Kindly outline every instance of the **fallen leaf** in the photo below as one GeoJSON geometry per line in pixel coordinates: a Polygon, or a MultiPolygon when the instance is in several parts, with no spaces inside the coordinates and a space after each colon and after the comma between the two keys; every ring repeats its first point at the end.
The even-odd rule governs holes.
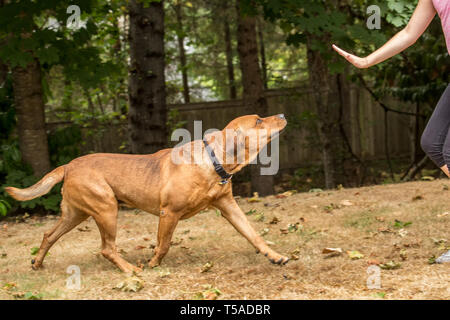
{"type": "Polygon", "coordinates": [[[440,218],[450,215],[450,212],[445,212],[441,214],[438,214],[437,217],[440,218]]]}
{"type": "Polygon", "coordinates": [[[274,215],[273,219],[268,223],[272,224],[276,224],[280,222],[280,220],[276,217],[274,215]]]}
{"type": "Polygon", "coordinates": [[[430,176],[424,176],[420,179],[423,181],[434,181],[435,179],[434,177],[430,176]]]}
{"type": "Polygon", "coordinates": [[[10,283],[5,283],[5,285],[3,287],[4,290],[10,290],[17,287],[17,284],[12,282],[10,283]]]}
{"type": "Polygon", "coordinates": [[[194,297],[194,299],[199,300],[215,300],[222,294],[220,290],[211,286],[212,285],[207,285],[205,286],[206,290],[205,291],[196,293],[194,297]]]}
{"type": "Polygon", "coordinates": [[[171,272],[169,270],[165,269],[158,268],[159,276],[160,278],[164,278],[170,276],[171,272]]]}
{"type": "Polygon", "coordinates": [[[384,227],[380,227],[379,229],[378,227],[378,232],[385,233],[394,233],[392,232],[394,231],[389,228],[384,227]]]}
{"type": "Polygon", "coordinates": [[[347,200],[343,200],[339,203],[342,205],[347,206],[352,206],[353,204],[351,201],[347,200]]]}
{"type": "Polygon", "coordinates": [[[270,230],[269,228],[264,228],[260,233],[261,236],[264,236],[268,234],[270,230]]]}
{"type": "Polygon", "coordinates": [[[301,248],[298,248],[294,249],[294,250],[290,252],[291,258],[291,260],[297,260],[299,259],[300,249],[301,248]]]}
{"type": "Polygon", "coordinates": [[[428,259],[428,264],[436,264],[436,259],[437,259],[434,255],[428,259]]]}
{"type": "Polygon", "coordinates": [[[312,188],[314,189],[310,189],[309,192],[312,193],[318,193],[323,192],[323,190],[319,188],[312,188]]]}
{"type": "Polygon", "coordinates": [[[299,227],[300,223],[298,222],[294,224],[290,223],[292,224],[288,224],[287,229],[290,233],[297,231],[299,227]]]}
{"type": "Polygon", "coordinates": [[[32,247],[30,251],[31,255],[36,255],[38,253],[39,249],[38,247],[32,247]]]}
{"type": "Polygon", "coordinates": [[[144,286],[144,281],[136,276],[132,276],[125,279],[116,285],[113,289],[117,289],[122,291],[125,292],[137,292],[141,290],[144,286]]]}
{"type": "Polygon", "coordinates": [[[365,256],[358,251],[354,250],[355,251],[347,251],[347,253],[350,258],[350,259],[355,260],[360,259],[364,257],[365,256]]]}
{"type": "Polygon", "coordinates": [[[385,218],[383,217],[376,217],[376,220],[380,222],[384,222],[385,220],[385,218]]]}
{"type": "Polygon", "coordinates": [[[254,192],[253,195],[253,197],[248,199],[247,201],[250,203],[259,202],[262,200],[259,197],[259,196],[258,192],[254,192]]]}
{"type": "Polygon", "coordinates": [[[403,261],[407,260],[407,251],[403,249],[400,251],[400,257],[403,261]]]}
{"type": "Polygon", "coordinates": [[[342,254],[343,252],[341,248],[325,248],[322,250],[322,254],[324,254],[337,253],[342,254]]]}
{"type": "Polygon", "coordinates": [[[379,266],[381,269],[388,270],[392,270],[399,269],[401,266],[401,264],[392,260],[392,261],[389,262],[384,264],[380,264],[379,266]]]}
{"type": "Polygon", "coordinates": [[[139,245],[138,245],[135,247],[135,250],[141,250],[148,247],[145,246],[139,245]]]}
{"type": "Polygon", "coordinates": [[[400,229],[398,232],[398,233],[401,237],[405,237],[408,233],[408,231],[404,229],[400,229]]]}
{"type": "Polygon", "coordinates": [[[264,213],[260,213],[258,215],[257,213],[254,217],[256,222],[257,221],[260,222],[264,221],[265,218],[264,213]]]}
{"type": "Polygon", "coordinates": [[[213,263],[211,262],[207,262],[207,263],[203,265],[200,272],[203,273],[207,272],[213,267],[213,263]]]}
{"type": "Polygon", "coordinates": [[[416,195],[418,196],[414,196],[412,199],[412,201],[424,200],[423,199],[425,198],[421,195],[416,195]]]}
{"type": "Polygon", "coordinates": [[[26,292],[23,296],[24,299],[33,300],[41,300],[43,298],[43,294],[42,293],[26,292]]]}
{"type": "Polygon", "coordinates": [[[15,298],[23,298],[25,294],[25,292],[15,292],[11,294],[13,295],[12,296],[15,298]]]}
{"type": "Polygon", "coordinates": [[[368,260],[368,265],[379,265],[381,262],[377,259],[370,259],[372,260],[368,260]]]}

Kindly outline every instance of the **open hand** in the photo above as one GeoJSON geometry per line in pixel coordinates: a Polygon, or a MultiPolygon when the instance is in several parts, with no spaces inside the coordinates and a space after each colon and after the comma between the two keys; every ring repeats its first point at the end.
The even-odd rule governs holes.
{"type": "Polygon", "coordinates": [[[367,58],[361,58],[357,56],[351,54],[341,49],[335,45],[333,44],[332,46],[335,51],[336,51],[348,61],[356,67],[359,68],[367,68],[370,66],[368,62],[367,58]]]}

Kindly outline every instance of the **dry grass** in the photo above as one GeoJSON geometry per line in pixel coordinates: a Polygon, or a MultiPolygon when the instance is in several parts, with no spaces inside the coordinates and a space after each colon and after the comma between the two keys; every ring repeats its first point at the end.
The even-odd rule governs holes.
{"type": "MultiPolygon", "coordinates": [[[[55,244],[40,271],[32,271],[30,267],[30,248],[39,246],[44,231],[50,228],[56,218],[28,218],[25,223],[8,223],[6,228],[0,228],[0,299],[13,299],[13,292],[40,292],[45,299],[191,299],[208,284],[222,291],[221,299],[367,299],[450,299],[450,265],[428,264],[428,258],[443,253],[443,248],[435,243],[433,239],[448,239],[450,227],[450,215],[438,217],[442,213],[450,210],[448,180],[437,180],[430,182],[417,182],[315,193],[303,193],[284,198],[268,197],[257,203],[248,203],[246,199],[238,200],[244,212],[253,209],[257,212],[247,216],[257,231],[267,228],[271,230],[264,236],[279,253],[287,254],[299,248],[298,259],[283,267],[271,265],[265,257],[255,254],[254,248],[212,209],[179,224],[174,237],[175,244],[163,261],[161,268],[156,270],[145,269],[141,275],[145,283],[144,288],[135,294],[111,289],[125,277],[99,253],[100,237],[94,222],[90,219],[79,226],[87,231],[73,230],[55,244]],[[399,270],[381,270],[381,289],[368,289],[366,285],[368,264],[372,259],[383,263],[393,260],[402,264],[399,270]],[[69,265],[78,265],[81,270],[82,288],[79,292],[66,289],[65,282],[68,276],[66,270],[69,265]],[[345,254],[327,259],[322,250],[326,247],[341,247],[345,254]],[[413,223],[405,228],[407,234],[402,237],[394,226],[394,220],[413,223]],[[350,260],[346,250],[357,250],[365,256],[361,260],[350,260]],[[297,231],[282,234],[279,229],[299,222],[300,226],[297,231]],[[332,209],[330,213],[324,208],[335,208],[343,200],[349,200],[353,205],[332,209]],[[210,261],[214,265],[208,272],[200,273],[201,266],[210,261]],[[261,211],[265,217],[264,221],[255,221],[261,211]],[[277,224],[269,224],[275,216],[281,221],[277,224]],[[3,286],[14,283],[16,287],[8,290],[3,286]],[[402,260],[401,255],[406,255],[406,260],[402,260]]],[[[151,257],[150,245],[155,243],[158,218],[142,212],[120,211],[117,245],[125,258],[135,264],[151,257]]]]}

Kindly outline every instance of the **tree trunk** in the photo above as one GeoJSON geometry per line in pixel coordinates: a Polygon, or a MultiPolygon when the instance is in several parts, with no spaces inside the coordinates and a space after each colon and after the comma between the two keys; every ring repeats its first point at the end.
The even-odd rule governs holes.
{"type": "Polygon", "coordinates": [[[230,25],[229,21],[224,21],[224,32],[225,48],[227,67],[229,90],[230,99],[236,99],[237,97],[237,93],[235,80],[233,60],[233,54],[231,36],[230,25]]]}
{"type": "Polygon", "coordinates": [[[258,35],[259,46],[261,61],[262,78],[265,90],[266,89],[268,88],[267,83],[267,65],[266,60],[265,49],[264,38],[262,28],[263,28],[263,24],[260,19],[257,19],[258,35]]]}
{"type": "Polygon", "coordinates": [[[183,91],[184,102],[189,104],[190,100],[190,92],[187,71],[187,62],[184,44],[184,34],[183,25],[182,8],[179,2],[173,6],[174,7],[176,15],[178,32],[177,33],[179,52],[181,71],[182,75],[183,91]]]}
{"type": "Polygon", "coordinates": [[[31,166],[35,176],[40,177],[49,171],[51,167],[50,162],[48,147],[47,135],[45,125],[45,108],[44,104],[41,77],[41,69],[39,64],[35,59],[25,68],[17,67],[12,70],[13,83],[15,107],[18,123],[19,145],[23,161],[31,166]]]}
{"type": "Polygon", "coordinates": [[[338,80],[336,75],[331,75],[328,69],[326,60],[324,59],[319,50],[311,50],[313,41],[320,41],[324,43],[328,43],[326,37],[322,36],[320,39],[308,33],[307,50],[309,80],[316,106],[317,118],[317,126],[322,156],[322,160],[325,179],[325,188],[335,188],[337,185],[338,173],[343,173],[343,163],[345,150],[343,147],[343,140],[342,133],[339,129],[340,123],[340,113],[338,94],[339,96],[338,80]]]}
{"type": "MultiPolygon", "coordinates": [[[[258,60],[258,52],[256,28],[256,18],[242,14],[240,6],[240,0],[237,0],[237,4],[238,28],[237,32],[238,44],[238,50],[240,61],[240,66],[242,75],[243,91],[243,103],[245,108],[251,113],[256,113],[263,117],[268,115],[268,108],[267,101],[264,94],[264,85],[261,76],[261,72],[258,60]]],[[[271,175],[260,175],[260,165],[253,165],[251,169],[251,183],[253,192],[257,192],[262,196],[274,193],[274,177],[271,175]]]]}
{"type": "Polygon", "coordinates": [[[152,153],[164,147],[167,142],[165,80],[164,69],[165,65],[164,46],[164,17],[163,0],[156,2],[151,2],[144,8],[143,2],[136,0],[130,0],[129,7],[130,25],[129,30],[130,52],[129,101],[130,105],[128,118],[129,124],[131,153],[152,153]]]}

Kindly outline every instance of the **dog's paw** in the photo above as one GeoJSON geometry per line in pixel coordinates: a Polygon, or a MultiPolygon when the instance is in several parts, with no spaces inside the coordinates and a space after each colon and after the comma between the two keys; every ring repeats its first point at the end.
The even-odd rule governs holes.
{"type": "Polygon", "coordinates": [[[273,264],[282,265],[286,265],[289,261],[290,259],[287,257],[282,256],[278,259],[273,258],[269,258],[269,261],[273,264]]]}
{"type": "Polygon", "coordinates": [[[32,269],[36,271],[37,270],[41,268],[41,265],[39,265],[35,263],[35,259],[32,259],[31,261],[31,265],[32,269]]]}
{"type": "Polygon", "coordinates": [[[151,259],[148,264],[148,267],[151,269],[159,266],[160,264],[160,262],[156,260],[152,259],[151,259]]]}

